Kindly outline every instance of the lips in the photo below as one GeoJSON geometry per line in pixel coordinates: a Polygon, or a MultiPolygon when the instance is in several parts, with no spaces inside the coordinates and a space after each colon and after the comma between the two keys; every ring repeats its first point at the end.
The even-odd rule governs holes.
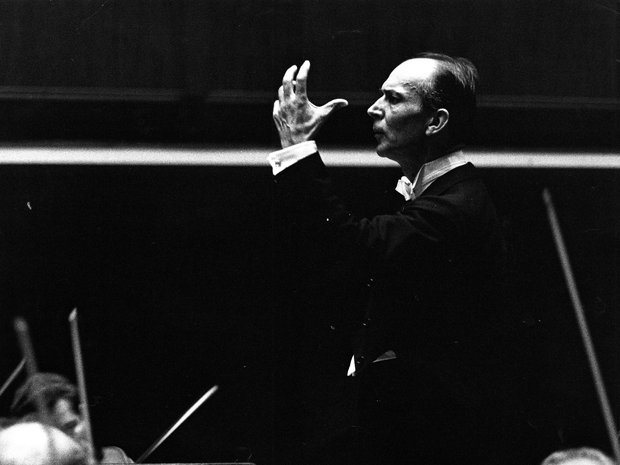
{"type": "Polygon", "coordinates": [[[377,141],[380,141],[385,135],[385,133],[381,131],[375,130],[373,131],[373,135],[377,141]]]}

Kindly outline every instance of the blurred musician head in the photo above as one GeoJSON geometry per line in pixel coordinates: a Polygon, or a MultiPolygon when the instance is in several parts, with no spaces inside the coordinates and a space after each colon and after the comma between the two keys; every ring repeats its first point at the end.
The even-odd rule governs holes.
{"type": "MultiPolygon", "coordinates": [[[[16,391],[10,412],[16,417],[13,421],[39,421],[37,406],[37,396],[41,397],[48,411],[50,422],[53,426],[67,435],[81,445],[82,449],[88,453],[91,447],[86,433],[86,426],[78,402],[77,388],[64,377],[54,373],[38,373],[31,377],[16,391]]],[[[94,454],[99,463],[133,463],[123,450],[117,447],[112,447],[97,448],[94,454]]]]}
{"type": "Polygon", "coordinates": [[[78,399],[76,387],[61,375],[53,373],[37,373],[31,377],[16,391],[10,412],[16,417],[20,417],[24,420],[38,420],[37,405],[37,396],[41,397],[48,411],[51,423],[55,427],[85,447],[89,447],[84,423],[79,411],[78,399]]]}
{"type": "Polygon", "coordinates": [[[543,461],[541,465],[614,465],[613,460],[597,449],[583,447],[585,448],[570,449],[554,452],[543,461]]]}
{"type": "Polygon", "coordinates": [[[84,449],[74,440],[56,428],[36,422],[21,422],[0,430],[0,465],[87,465],[87,456],[84,449]]]}

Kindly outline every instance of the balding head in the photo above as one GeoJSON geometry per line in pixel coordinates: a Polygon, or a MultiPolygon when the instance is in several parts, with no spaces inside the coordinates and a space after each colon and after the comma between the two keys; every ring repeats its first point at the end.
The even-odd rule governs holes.
{"type": "Polygon", "coordinates": [[[405,61],[396,67],[390,74],[387,80],[392,80],[400,82],[413,89],[418,89],[423,86],[432,86],[434,76],[438,68],[438,63],[436,60],[428,58],[414,58],[405,61]]]}
{"type": "Polygon", "coordinates": [[[59,430],[53,427],[34,422],[26,422],[13,425],[0,431],[0,465],[87,465],[87,458],[85,452],[74,440],[59,430]]]}

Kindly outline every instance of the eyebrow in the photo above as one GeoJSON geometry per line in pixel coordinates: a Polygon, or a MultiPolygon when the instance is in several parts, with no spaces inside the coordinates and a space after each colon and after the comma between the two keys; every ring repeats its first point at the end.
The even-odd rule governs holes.
{"type": "Polygon", "coordinates": [[[405,94],[396,90],[389,88],[387,89],[381,88],[380,91],[383,94],[390,94],[398,96],[404,97],[405,94]]]}

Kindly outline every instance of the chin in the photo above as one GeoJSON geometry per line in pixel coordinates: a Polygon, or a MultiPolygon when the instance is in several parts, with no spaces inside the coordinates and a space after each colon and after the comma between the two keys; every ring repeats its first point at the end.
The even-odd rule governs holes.
{"type": "Polygon", "coordinates": [[[375,149],[376,152],[379,157],[385,158],[389,158],[386,149],[380,144],[378,144],[375,149]]]}
{"type": "Polygon", "coordinates": [[[376,150],[377,155],[382,158],[391,159],[389,160],[394,160],[394,159],[391,155],[390,151],[377,147],[376,150]]]}

